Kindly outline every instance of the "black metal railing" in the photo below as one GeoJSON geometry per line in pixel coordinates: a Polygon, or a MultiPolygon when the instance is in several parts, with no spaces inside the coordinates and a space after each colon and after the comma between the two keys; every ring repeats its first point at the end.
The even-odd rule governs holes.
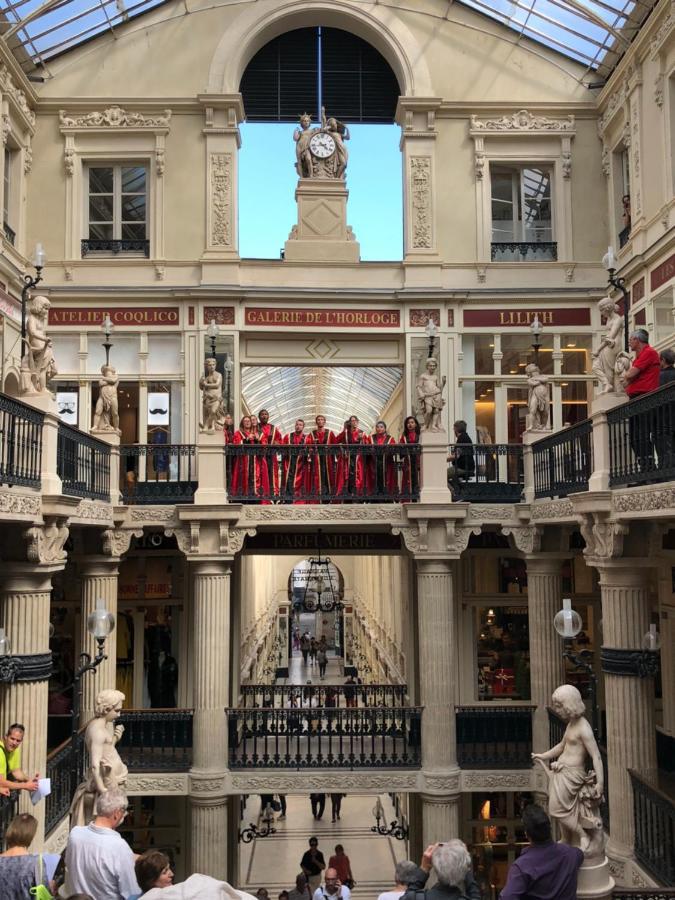
{"type": "Polygon", "coordinates": [[[538,261],[556,261],[558,257],[556,242],[538,242],[495,242],[491,244],[491,260],[496,262],[507,261],[525,262],[538,261]]]}
{"type": "Polygon", "coordinates": [[[587,491],[589,479],[593,470],[593,446],[592,423],[589,418],[538,441],[532,445],[534,477],[535,498],[550,497],[563,497],[575,492],[587,491]]]}
{"type": "Polygon", "coordinates": [[[124,710],[119,719],[125,730],[118,745],[120,754],[130,770],[147,772],[160,771],[188,771],[192,761],[192,733],[193,711],[186,709],[152,709],[150,710],[124,710]]]}
{"type": "Polygon", "coordinates": [[[81,242],[81,256],[85,257],[92,253],[102,253],[109,254],[130,253],[141,254],[148,259],[150,251],[150,244],[149,240],[103,240],[83,239],[81,242]]]}
{"type": "Polygon", "coordinates": [[[159,504],[192,503],[197,486],[196,447],[189,444],[168,444],[162,445],[137,444],[121,446],[120,450],[121,468],[121,490],[124,504],[159,504]]]}
{"type": "Polygon", "coordinates": [[[675,804],[672,798],[660,790],[639,772],[629,770],[633,791],[635,838],[635,855],[638,861],[659,881],[669,887],[675,887],[675,804]]]}
{"type": "Polygon", "coordinates": [[[240,687],[240,706],[247,709],[290,708],[303,708],[320,707],[324,708],[383,707],[398,708],[405,706],[407,701],[407,685],[375,684],[363,685],[353,684],[297,686],[287,685],[250,684],[240,687]]]}
{"type": "MultiPolygon", "coordinates": [[[[47,756],[46,776],[51,779],[51,792],[45,799],[45,833],[48,834],[61,820],[68,812],[77,784],[72,784],[71,753],[71,739],[69,738],[47,756]]],[[[85,755],[84,736],[82,732],[78,736],[76,748],[78,767],[78,783],[84,779],[85,755]]]]}
{"type": "Polygon", "coordinates": [[[41,484],[42,436],[44,417],[40,411],[4,394],[0,394],[0,484],[19,485],[39,488],[41,484]]]}
{"type": "Polygon", "coordinates": [[[609,482],[611,487],[665,482],[675,479],[675,381],[652,392],[609,410],[607,416],[609,431],[610,469],[609,482]]]}
{"type": "Polygon", "coordinates": [[[524,482],[523,457],[523,445],[497,444],[462,444],[449,446],[449,455],[461,454],[456,460],[450,462],[449,481],[455,500],[473,502],[519,502],[522,498],[524,482]]]}
{"type": "Polygon", "coordinates": [[[3,231],[5,239],[14,247],[16,239],[16,234],[14,230],[5,222],[3,226],[3,231]]]}
{"type": "Polygon", "coordinates": [[[305,709],[260,709],[232,708],[227,710],[228,724],[229,768],[234,769],[275,768],[419,768],[421,764],[421,707],[316,708],[305,709]]]}
{"type": "Polygon", "coordinates": [[[631,230],[631,226],[629,225],[622,229],[618,234],[618,242],[619,248],[623,248],[627,244],[629,240],[631,230]]]}
{"type": "Polygon", "coordinates": [[[615,887],[612,893],[613,900],[672,900],[675,896],[675,889],[659,887],[640,889],[633,888],[615,887]]]}
{"type": "Polygon", "coordinates": [[[530,768],[532,764],[532,722],[533,706],[504,707],[492,706],[459,706],[455,708],[456,714],[457,749],[459,768],[476,769],[530,768]]]}
{"type": "Polygon", "coordinates": [[[70,425],[60,422],[58,428],[57,472],[62,481],[63,493],[88,498],[105,500],[110,498],[110,445],[91,436],[70,425]]]}
{"type": "Polygon", "coordinates": [[[10,797],[0,797],[0,853],[4,850],[4,836],[8,826],[18,811],[18,800],[16,791],[12,791],[10,797]]]}
{"type": "Polygon", "coordinates": [[[228,461],[228,494],[230,501],[248,503],[273,502],[277,503],[412,502],[419,500],[420,480],[420,445],[413,444],[379,445],[359,444],[313,445],[229,445],[225,448],[228,461]]]}

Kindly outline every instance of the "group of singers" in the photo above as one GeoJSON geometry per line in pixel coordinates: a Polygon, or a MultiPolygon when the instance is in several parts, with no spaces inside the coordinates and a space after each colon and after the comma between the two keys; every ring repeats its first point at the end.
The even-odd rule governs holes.
{"type": "Polygon", "coordinates": [[[354,415],[345,421],[342,431],[337,434],[327,428],[325,416],[316,415],[314,429],[306,432],[304,419],[297,419],[292,433],[285,435],[272,423],[267,409],[261,409],[257,416],[243,416],[236,431],[231,416],[226,417],[224,432],[225,444],[233,449],[228,455],[228,488],[231,498],[263,503],[301,503],[348,502],[356,500],[384,501],[415,499],[419,490],[419,453],[406,446],[419,444],[420,425],[413,415],[405,419],[403,433],[398,441],[388,432],[385,421],[377,421],[374,434],[367,434],[360,428],[358,417],[354,415]],[[376,450],[390,445],[398,445],[398,451],[376,450]],[[234,448],[252,446],[258,449],[250,451],[239,451],[234,448]],[[297,447],[296,451],[282,449],[297,447]]]}

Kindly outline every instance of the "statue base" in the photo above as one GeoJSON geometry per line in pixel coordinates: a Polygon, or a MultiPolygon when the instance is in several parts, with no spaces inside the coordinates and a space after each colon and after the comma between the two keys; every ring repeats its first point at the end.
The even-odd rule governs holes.
{"type": "Polygon", "coordinates": [[[420,435],[420,443],[422,447],[421,462],[421,482],[420,503],[437,504],[449,505],[452,501],[452,496],[448,484],[448,433],[443,429],[439,431],[422,431],[420,435]]]}
{"type": "Polygon", "coordinates": [[[629,399],[628,395],[624,393],[609,392],[596,395],[591,404],[591,413],[602,412],[612,409],[619,405],[628,401],[629,399]]]}
{"type": "Polygon", "coordinates": [[[576,897],[580,900],[610,900],[615,886],[614,880],[611,876],[607,856],[584,859],[578,874],[577,889],[576,897]]]}
{"type": "Polygon", "coordinates": [[[301,178],[298,182],[295,195],[298,207],[298,224],[293,227],[284,248],[284,259],[294,262],[358,263],[360,259],[360,246],[346,220],[348,192],[343,179],[301,178]]]}

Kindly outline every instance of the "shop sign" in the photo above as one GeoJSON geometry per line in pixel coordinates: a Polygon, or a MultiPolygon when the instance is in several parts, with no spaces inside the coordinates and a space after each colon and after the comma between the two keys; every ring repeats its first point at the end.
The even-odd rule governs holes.
{"type": "Polygon", "coordinates": [[[577,326],[590,326],[590,310],[586,308],[563,308],[541,310],[521,309],[465,309],[463,315],[464,327],[492,327],[496,328],[511,327],[530,327],[536,316],[542,325],[550,327],[577,326]]]}
{"type": "Polygon", "coordinates": [[[94,309],[82,307],[69,308],[65,307],[52,307],[49,311],[49,324],[56,326],[101,326],[107,312],[114,326],[159,326],[170,327],[179,325],[179,307],[115,308],[106,307],[94,309]]]}
{"type": "Polygon", "coordinates": [[[307,309],[250,307],[245,310],[245,322],[247,326],[300,327],[337,327],[382,328],[400,327],[400,310],[361,310],[339,309],[307,309]]]}
{"type": "Polygon", "coordinates": [[[314,551],[337,552],[341,551],[350,553],[394,550],[400,552],[400,538],[391,534],[370,532],[349,532],[327,533],[322,531],[320,535],[316,532],[258,532],[255,536],[246,538],[246,552],[264,552],[274,551],[281,552],[314,551]]]}
{"type": "Polygon", "coordinates": [[[651,271],[650,280],[651,290],[653,291],[668,281],[675,276],[675,253],[664,262],[651,271]]]}

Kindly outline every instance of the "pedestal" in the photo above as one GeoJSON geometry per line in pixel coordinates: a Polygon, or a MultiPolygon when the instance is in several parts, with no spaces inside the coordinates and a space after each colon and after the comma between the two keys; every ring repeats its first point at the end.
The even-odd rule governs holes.
{"type": "Polygon", "coordinates": [[[421,454],[421,484],[420,503],[436,503],[448,505],[452,503],[452,495],[448,486],[448,436],[445,430],[437,432],[425,431],[420,434],[421,454]]]}
{"type": "Polygon", "coordinates": [[[28,393],[21,396],[21,401],[41,411],[44,415],[42,438],[41,476],[41,487],[43,495],[62,495],[62,482],[57,473],[58,435],[59,418],[57,406],[54,398],[51,393],[46,391],[42,393],[28,393]]]}
{"type": "Polygon", "coordinates": [[[360,259],[360,247],[346,221],[348,192],[343,179],[300,178],[295,195],[298,207],[298,224],[294,226],[285,244],[284,255],[285,260],[297,262],[315,262],[358,263],[360,259]]]}
{"type": "Polygon", "coordinates": [[[225,475],[225,464],[224,439],[222,431],[211,432],[202,430],[199,435],[197,451],[198,455],[198,487],[195,493],[194,500],[195,505],[221,505],[227,502],[225,475]]]}
{"type": "Polygon", "coordinates": [[[579,900],[610,900],[615,886],[614,880],[610,875],[608,857],[604,856],[600,859],[585,859],[578,873],[577,890],[576,895],[579,900]]]}

